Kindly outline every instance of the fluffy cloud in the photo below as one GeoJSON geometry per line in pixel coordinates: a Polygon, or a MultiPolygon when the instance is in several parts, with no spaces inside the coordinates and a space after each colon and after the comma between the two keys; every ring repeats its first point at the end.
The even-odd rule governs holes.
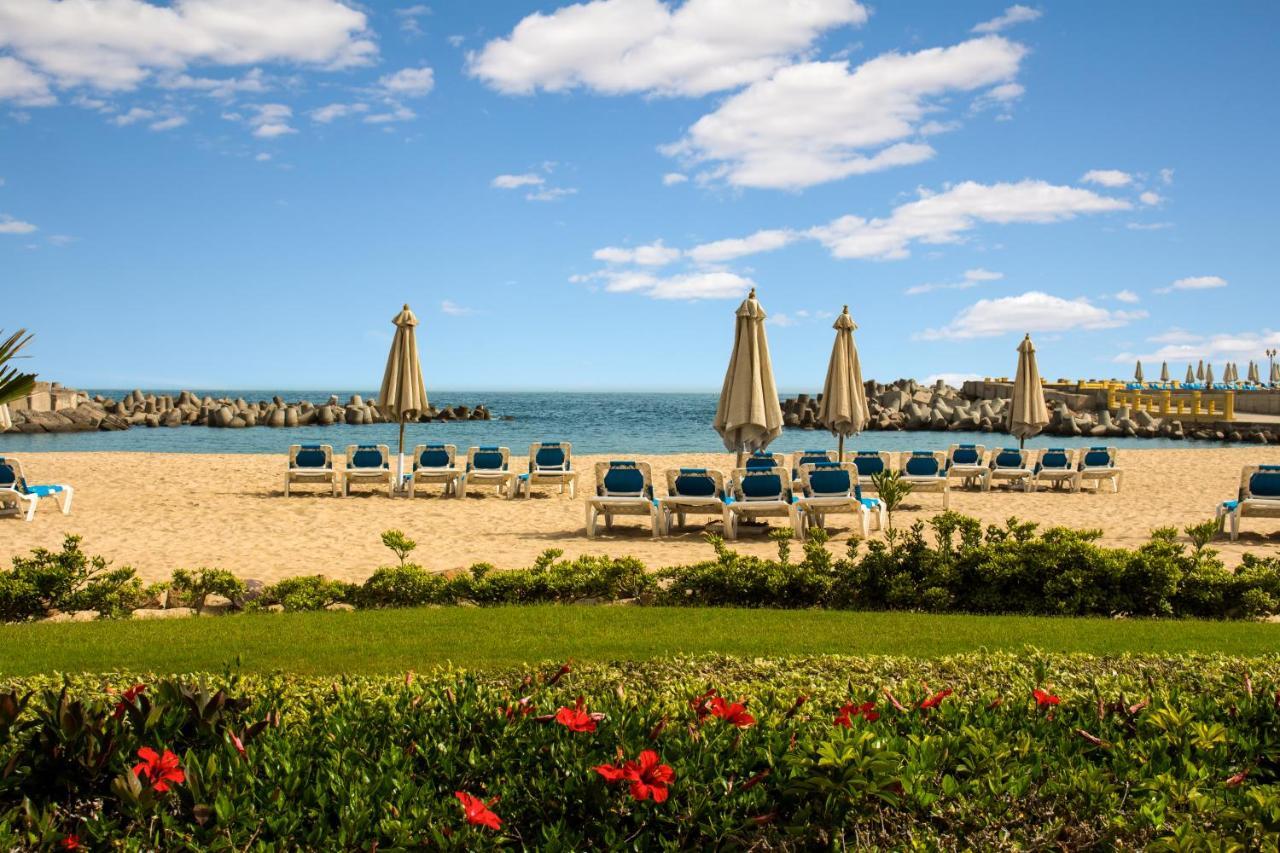
{"type": "Polygon", "coordinates": [[[607,269],[588,274],[573,276],[569,281],[577,283],[603,282],[603,290],[612,293],[635,293],[662,300],[680,300],[725,299],[740,298],[755,284],[752,280],[727,270],[703,270],[663,277],[648,271],[631,269],[607,269]]]}
{"type": "MultiPolygon", "coordinates": [[[[1130,361],[1136,358],[1154,361],[1193,361],[1201,359],[1226,359],[1238,361],[1261,358],[1261,354],[1267,349],[1280,347],[1280,332],[1267,329],[1257,332],[1195,334],[1178,329],[1174,335],[1160,335],[1149,339],[1150,343],[1164,344],[1148,354],[1122,353],[1116,357],[1116,361],[1130,361]]],[[[1265,374],[1266,363],[1262,366],[1265,374]]]]}
{"type": "Polygon", "coordinates": [[[57,99],[50,90],[48,81],[24,63],[12,57],[0,55],[0,100],[12,100],[23,106],[48,106],[56,103],[57,99]]]}
{"type": "Polygon", "coordinates": [[[450,300],[444,300],[441,304],[441,312],[450,316],[464,316],[474,314],[475,310],[471,308],[460,305],[450,300]]]}
{"type": "Polygon", "coordinates": [[[1129,304],[1135,304],[1140,301],[1140,297],[1133,291],[1125,289],[1115,293],[1113,297],[1118,301],[1129,304]]]}
{"type": "Polygon", "coordinates": [[[0,214],[0,234],[11,235],[20,235],[29,234],[37,230],[36,226],[30,223],[16,219],[8,214],[0,214]]]}
{"type": "MultiPolygon", "coordinates": [[[[850,176],[919,162],[933,156],[934,148],[922,142],[904,141],[919,133],[926,119],[935,126],[941,103],[947,96],[1011,83],[1027,50],[998,36],[988,36],[945,48],[933,48],[909,54],[887,53],[851,69],[847,62],[806,62],[788,66],[725,100],[716,110],[696,121],[681,140],[663,149],[665,153],[712,166],[706,177],[745,187],[797,189],[850,176]]],[[[1010,97],[1022,92],[1019,88],[999,90],[1010,97]]]]}
{"type": "Polygon", "coordinates": [[[112,122],[118,126],[127,126],[151,118],[155,115],[154,111],[139,107],[134,107],[124,113],[114,116],[112,122]]]}
{"type": "Polygon", "coordinates": [[[688,255],[697,263],[719,263],[747,255],[774,250],[786,246],[801,236],[789,230],[773,229],[758,231],[744,238],[725,239],[699,245],[689,250],[688,255]]]}
{"type": "Polygon", "coordinates": [[[378,51],[368,32],[365,14],[337,0],[180,0],[164,6],[138,0],[79,0],[65,3],[54,0],[8,0],[0,6],[0,46],[34,68],[37,73],[63,87],[89,85],[102,90],[131,90],[157,71],[177,74],[191,64],[250,65],[268,62],[292,62],[336,69],[369,63],[378,51]]]}
{"type": "Polygon", "coordinates": [[[985,281],[993,281],[1003,279],[1004,274],[980,268],[966,270],[961,280],[957,282],[943,283],[930,283],[912,286],[903,291],[905,296],[920,295],[941,290],[959,290],[970,289],[985,281]]]}
{"type": "Polygon", "coordinates": [[[468,54],[468,71],[502,93],[523,94],[538,90],[561,91],[582,87],[609,94],[644,92],[672,95],[700,95],[736,87],[763,78],[811,46],[821,32],[837,26],[860,25],[867,20],[867,10],[853,0],[689,0],[674,8],[658,0],[596,0],[560,8],[550,14],[534,13],[520,21],[509,36],[489,41],[481,50],[468,54]]]}
{"type": "MultiPolygon", "coordinates": [[[[504,174],[496,176],[490,183],[493,188],[509,190],[523,188],[529,188],[525,195],[526,200],[546,202],[558,200],[566,196],[578,193],[577,189],[561,187],[550,186],[544,176],[533,172],[519,174],[504,174]]],[[[544,170],[550,172],[555,166],[553,162],[543,163],[544,170]]]]}
{"type": "Polygon", "coordinates": [[[643,266],[663,266],[678,260],[682,254],[680,250],[666,246],[659,240],[651,244],[630,248],[607,247],[596,250],[593,254],[594,259],[615,264],[635,264],[643,266]]]}
{"type": "Polygon", "coordinates": [[[514,189],[526,186],[535,186],[542,185],[546,180],[541,176],[533,173],[517,174],[505,174],[499,175],[492,179],[491,186],[495,188],[506,189],[514,189]]]}
{"type": "Polygon", "coordinates": [[[423,4],[416,4],[411,6],[395,10],[395,14],[401,19],[401,31],[411,36],[421,36],[423,32],[419,19],[431,14],[431,8],[423,4]]]}
{"type": "Polygon", "coordinates": [[[981,223],[1050,223],[1072,218],[1077,215],[1128,209],[1132,206],[1126,201],[1096,194],[1088,190],[1033,180],[1026,180],[1015,183],[984,184],[963,182],[938,193],[922,192],[922,198],[899,206],[886,218],[869,219],[848,215],[811,230],[810,235],[819,240],[838,258],[900,259],[907,257],[912,243],[942,244],[960,242],[963,234],[981,223]]]}
{"type": "Polygon", "coordinates": [[[309,115],[316,123],[329,123],[337,119],[368,111],[368,105],[363,103],[333,103],[311,111],[309,115]]]}
{"type": "Polygon", "coordinates": [[[1091,183],[1112,188],[1127,186],[1133,182],[1133,177],[1128,173],[1118,170],[1090,170],[1084,174],[1081,180],[1085,183],[1091,183]]]}
{"type": "Polygon", "coordinates": [[[662,182],[664,186],[673,186],[687,182],[688,178],[685,174],[675,172],[663,174],[662,182]]]}
{"type": "Polygon", "coordinates": [[[1115,328],[1146,316],[1145,312],[1110,311],[1093,305],[1083,299],[1070,300],[1037,291],[1032,291],[1016,296],[981,300],[958,313],[947,327],[925,330],[918,337],[931,340],[945,339],[958,340],[998,336],[1026,332],[1063,332],[1073,330],[1091,330],[1115,328]]]}
{"type": "Polygon", "coordinates": [[[1042,12],[1036,9],[1022,5],[1014,5],[1007,8],[1003,14],[993,19],[977,24],[972,28],[972,32],[983,34],[996,33],[1015,25],[1032,21],[1041,17],[1042,12]]]}
{"type": "Polygon", "coordinates": [[[203,92],[216,99],[227,100],[241,94],[260,94],[266,92],[270,87],[268,80],[261,69],[255,68],[237,78],[217,78],[195,77],[185,74],[163,76],[156,82],[160,88],[175,90],[194,90],[203,92]]]}
{"type": "Polygon", "coordinates": [[[177,128],[187,124],[188,119],[183,116],[171,116],[154,122],[148,125],[148,128],[153,131],[165,131],[177,128]]]}
{"type": "Polygon", "coordinates": [[[1168,287],[1155,289],[1155,293],[1166,294],[1174,291],[1201,290],[1221,288],[1228,285],[1228,281],[1219,276],[1209,275],[1211,276],[1201,276],[1187,277],[1176,280],[1168,287]]]}
{"type": "Polygon", "coordinates": [[[427,95],[434,86],[434,72],[429,66],[418,68],[406,68],[392,74],[384,76],[379,80],[379,86],[392,95],[406,97],[421,97],[427,95]]]}
{"type": "Polygon", "coordinates": [[[1144,191],[1139,196],[1139,201],[1145,205],[1153,206],[1158,205],[1163,202],[1163,198],[1157,193],[1153,191],[1144,191]]]}
{"type": "Polygon", "coordinates": [[[248,120],[253,129],[253,136],[260,138],[274,138],[284,135],[296,133],[295,129],[289,125],[288,121],[292,116],[292,111],[290,107],[283,104],[271,103],[254,105],[250,108],[255,112],[248,120]]]}

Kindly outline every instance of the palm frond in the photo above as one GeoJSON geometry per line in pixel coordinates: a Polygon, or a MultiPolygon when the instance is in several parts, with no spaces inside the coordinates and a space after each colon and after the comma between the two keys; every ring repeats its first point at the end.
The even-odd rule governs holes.
{"type": "Polygon", "coordinates": [[[31,335],[27,334],[25,329],[20,329],[0,343],[0,405],[30,394],[34,387],[36,375],[22,373],[8,363],[20,356],[16,355],[31,339],[31,335]]]}

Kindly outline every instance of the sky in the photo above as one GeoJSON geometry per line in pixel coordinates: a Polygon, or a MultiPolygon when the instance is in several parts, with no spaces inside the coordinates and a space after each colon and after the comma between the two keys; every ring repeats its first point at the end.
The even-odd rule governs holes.
{"type": "Polygon", "coordinates": [[[1140,357],[1150,376],[1164,359],[1181,376],[1188,360],[1247,361],[1280,344],[1276,311],[1280,178],[1275,163],[1280,3],[916,2],[869,4],[846,0],[598,0],[582,4],[308,0],[0,0],[0,328],[33,332],[26,369],[76,387],[324,389],[377,387],[400,304],[413,307],[428,389],[718,390],[732,346],[734,310],[752,286],[766,310],[775,375],[783,390],[820,390],[838,313],[848,304],[867,378],[1012,375],[1021,335],[1032,333],[1045,376],[1128,376],[1140,357]]]}

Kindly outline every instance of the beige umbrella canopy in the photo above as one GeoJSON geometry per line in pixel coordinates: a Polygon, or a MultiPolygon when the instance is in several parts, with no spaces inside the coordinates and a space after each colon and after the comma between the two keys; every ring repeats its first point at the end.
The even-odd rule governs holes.
{"type": "Polygon", "coordinates": [[[1197,367],[1196,372],[1196,379],[1199,381],[1203,381],[1205,378],[1205,366],[1203,360],[1200,360],[1197,367]]]}
{"type": "Polygon", "coordinates": [[[1247,378],[1250,383],[1255,384],[1261,384],[1259,367],[1257,363],[1251,360],[1249,364],[1247,378]]]}
{"type": "Polygon", "coordinates": [[[1168,361],[1162,362],[1160,380],[1163,383],[1167,383],[1171,381],[1171,378],[1167,362],[1168,361]]]}
{"type": "Polygon", "coordinates": [[[427,410],[428,401],[422,376],[415,331],[418,321],[406,303],[402,311],[392,320],[396,327],[378,399],[378,406],[384,416],[399,422],[399,463],[397,488],[403,478],[404,427],[407,421],[414,420],[427,410]]]}
{"type": "Polygon", "coordinates": [[[1273,362],[1271,366],[1270,377],[1270,384],[1280,384],[1280,362],[1273,362]]]}
{"type": "Polygon", "coordinates": [[[12,427],[12,421],[9,409],[7,404],[0,404],[0,431],[4,431],[12,427]]]}
{"type": "Polygon", "coordinates": [[[1026,439],[1040,433],[1049,422],[1049,416],[1035,356],[1034,346],[1028,333],[1018,348],[1019,357],[1013,386],[1008,425],[1009,432],[1019,439],[1020,446],[1024,445],[1026,439]]]}
{"type": "Polygon", "coordinates": [[[819,423],[838,437],[839,461],[844,462],[844,439],[859,433],[870,419],[858,354],[853,334],[857,327],[850,315],[846,305],[833,326],[836,332],[817,418],[819,423]]]}
{"type": "Polygon", "coordinates": [[[1235,367],[1233,362],[1228,362],[1224,369],[1223,382],[1230,383],[1235,381],[1235,367]]]}
{"type": "Polygon", "coordinates": [[[1211,362],[1205,366],[1204,376],[1204,380],[1206,387],[1213,386],[1215,379],[1211,362]]]}
{"type": "Polygon", "coordinates": [[[1192,384],[1196,381],[1196,377],[1195,372],[1191,365],[1188,364],[1186,377],[1184,381],[1186,385],[1187,384],[1192,384]]]}
{"type": "Polygon", "coordinates": [[[1134,376],[1135,380],[1140,383],[1144,381],[1144,375],[1141,361],[1137,360],[1134,376]]]}
{"type": "Polygon", "coordinates": [[[782,414],[773,374],[765,329],[766,313],[757,300],[754,288],[736,311],[734,344],[713,424],[723,440],[726,448],[739,454],[748,453],[765,448],[782,433],[782,414]]]}

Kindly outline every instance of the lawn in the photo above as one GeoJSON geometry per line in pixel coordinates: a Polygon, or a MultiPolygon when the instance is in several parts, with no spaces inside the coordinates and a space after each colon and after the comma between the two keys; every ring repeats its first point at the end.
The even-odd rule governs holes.
{"type": "Polygon", "coordinates": [[[1280,646],[1280,625],[1239,622],[1130,620],[814,611],[576,606],[450,608],[250,615],[154,622],[109,621],[75,624],[27,624],[0,627],[0,674],[11,675],[122,670],[172,672],[217,670],[239,657],[243,671],[285,670],[303,674],[374,673],[421,669],[447,663],[470,667],[499,667],[538,660],[633,660],[673,654],[728,654],[746,657],[821,654],[881,654],[932,657],[978,650],[1020,650],[1029,645],[1047,651],[1099,654],[1209,652],[1248,656],[1274,653],[1280,646]]]}

